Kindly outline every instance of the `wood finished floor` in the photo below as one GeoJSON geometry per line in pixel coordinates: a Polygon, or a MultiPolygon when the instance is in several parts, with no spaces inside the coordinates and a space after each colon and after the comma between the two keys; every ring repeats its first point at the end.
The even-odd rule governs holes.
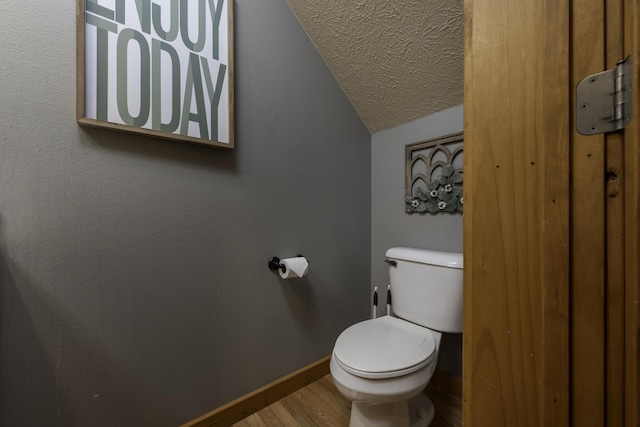
{"type": "MultiPolygon", "coordinates": [[[[349,423],[350,409],[350,402],[340,394],[334,385],[331,376],[328,375],[299,390],[239,422],[232,427],[270,427],[275,426],[298,427],[347,427],[349,423]]],[[[429,385],[426,392],[434,403],[436,410],[436,418],[430,427],[462,427],[461,414],[461,399],[429,385]]]]}

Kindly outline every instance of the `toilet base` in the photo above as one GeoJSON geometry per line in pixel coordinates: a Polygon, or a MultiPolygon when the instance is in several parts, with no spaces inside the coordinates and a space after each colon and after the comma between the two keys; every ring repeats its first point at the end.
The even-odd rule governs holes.
{"type": "Polygon", "coordinates": [[[408,401],[393,402],[391,403],[369,404],[362,402],[352,402],[351,415],[349,427],[428,427],[434,419],[435,411],[432,401],[425,395],[421,393],[408,401]]]}
{"type": "Polygon", "coordinates": [[[435,415],[435,409],[433,403],[425,394],[422,393],[410,400],[408,404],[410,417],[411,427],[427,427],[433,422],[435,415]]]}

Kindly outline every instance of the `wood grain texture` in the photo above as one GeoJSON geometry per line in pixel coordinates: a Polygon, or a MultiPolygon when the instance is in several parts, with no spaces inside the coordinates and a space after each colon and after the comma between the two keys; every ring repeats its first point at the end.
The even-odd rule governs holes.
{"type": "Polygon", "coordinates": [[[329,373],[329,367],[330,355],[318,361],[295,372],[215,410],[183,425],[182,427],[227,427],[274,403],[329,373]]]}
{"type": "MultiPolygon", "coordinates": [[[[351,402],[342,396],[336,388],[330,375],[326,376],[236,423],[233,427],[265,426],[270,427],[282,426],[293,427],[347,427],[349,423],[351,402]]],[[[462,427],[461,410],[461,397],[453,395],[447,391],[430,383],[425,392],[432,400],[436,409],[436,416],[430,427],[462,427]]],[[[459,387],[455,385],[457,379],[445,387],[449,389],[459,387]]],[[[444,377],[444,385],[451,380],[444,377]]]]}
{"type": "MultiPolygon", "coordinates": [[[[182,427],[234,426],[238,427],[255,426],[348,426],[350,417],[351,403],[338,392],[329,373],[329,356],[266,386],[183,425],[182,427]]],[[[458,427],[462,425],[461,381],[437,368],[425,393],[430,396],[436,408],[436,418],[432,427],[458,427]]]]}
{"type": "MultiPolygon", "coordinates": [[[[605,267],[606,253],[605,178],[606,156],[604,135],[580,135],[574,129],[572,149],[572,214],[571,218],[572,252],[572,287],[571,291],[572,347],[571,369],[572,377],[572,421],[575,425],[588,426],[599,426],[605,423],[606,357],[605,345],[606,335],[606,272],[605,267]]],[[[605,0],[579,0],[572,3],[572,26],[573,40],[580,40],[572,45],[572,87],[576,86],[587,75],[605,71],[605,0]]],[[[571,95],[575,101],[575,90],[571,95]]],[[[575,118],[575,108],[571,110],[575,118]]]]}
{"type": "Polygon", "coordinates": [[[464,216],[465,306],[463,381],[463,419],[466,426],[551,426],[568,425],[568,382],[569,180],[569,83],[567,61],[569,42],[569,10],[567,1],[502,1],[484,2],[465,0],[465,212],[464,216]]]}
{"type": "MultiPolygon", "coordinates": [[[[625,376],[625,267],[624,227],[625,223],[624,160],[624,132],[614,132],[605,135],[605,172],[606,246],[606,283],[605,287],[606,337],[606,369],[605,373],[606,383],[606,403],[605,410],[607,427],[620,427],[624,426],[625,376]]],[[[605,69],[613,69],[619,60],[624,58],[623,46],[624,26],[623,0],[606,0],[605,5],[607,11],[605,26],[605,69]]]]}
{"type": "Polygon", "coordinates": [[[638,89],[640,78],[640,0],[624,0],[624,56],[632,55],[634,61],[633,72],[635,77],[634,81],[633,102],[636,107],[630,124],[625,131],[625,189],[625,343],[625,427],[635,427],[640,425],[640,393],[638,387],[640,380],[638,341],[640,337],[639,289],[640,285],[640,228],[638,223],[640,216],[640,94],[638,89]]]}
{"type": "Polygon", "coordinates": [[[569,425],[570,417],[569,373],[570,331],[569,317],[570,309],[570,204],[568,194],[570,190],[570,175],[568,169],[570,161],[570,131],[566,124],[570,121],[571,106],[568,97],[570,73],[567,62],[570,50],[570,36],[568,26],[570,15],[569,2],[546,1],[544,5],[544,53],[545,57],[542,95],[544,105],[541,105],[542,127],[536,130],[544,136],[543,148],[544,169],[541,179],[544,183],[538,197],[543,208],[542,219],[544,223],[541,250],[542,255],[541,264],[543,281],[540,285],[542,293],[542,323],[544,350],[541,360],[542,366],[539,389],[542,415],[540,426],[554,426],[569,425]]]}

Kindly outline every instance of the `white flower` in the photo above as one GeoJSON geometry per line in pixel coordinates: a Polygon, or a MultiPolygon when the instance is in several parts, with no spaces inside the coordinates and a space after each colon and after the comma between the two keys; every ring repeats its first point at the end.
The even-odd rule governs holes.
{"type": "Polygon", "coordinates": [[[445,185],[445,190],[447,193],[452,191],[452,185],[450,184],[445,185]]]}
{"type": "Polygon", "coordinates": [[[411,202],[411,206],[414,208],[415,208],[419,207],[419,203],[420,204],[418,200],[416,199],[415,199],[411,202]]]}
{"type": "Polygon", "coordinates": [[[442,201],[441,200],[438,204],[438,208],[441,210],[444,210],[445,209],[447,205],[446,202],[442,201]]]}
{"type": "Polygon", "coordinates": [[[463,204],[463,197],[460,197],[460,203],[463,204]]]}
{"type": "Polygon", "coordinates": [[[430,196],[433,198],[435,198],[439,195],[438,194],[437,190],[433,190],[430,192],[430,196]]]}

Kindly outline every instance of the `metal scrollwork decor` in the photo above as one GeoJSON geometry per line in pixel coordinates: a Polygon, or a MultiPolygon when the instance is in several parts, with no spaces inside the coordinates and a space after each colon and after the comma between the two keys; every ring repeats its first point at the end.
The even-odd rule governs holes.
{"type": "Polygon", "coordinates": [[[428,213],[432,214],[445,213],[463,213],[463,173],[462,169],[463,157],[463,135],[460,133],[439,138],[408,145],[405,148],[405,212],[410,213],[428,213]]]}

